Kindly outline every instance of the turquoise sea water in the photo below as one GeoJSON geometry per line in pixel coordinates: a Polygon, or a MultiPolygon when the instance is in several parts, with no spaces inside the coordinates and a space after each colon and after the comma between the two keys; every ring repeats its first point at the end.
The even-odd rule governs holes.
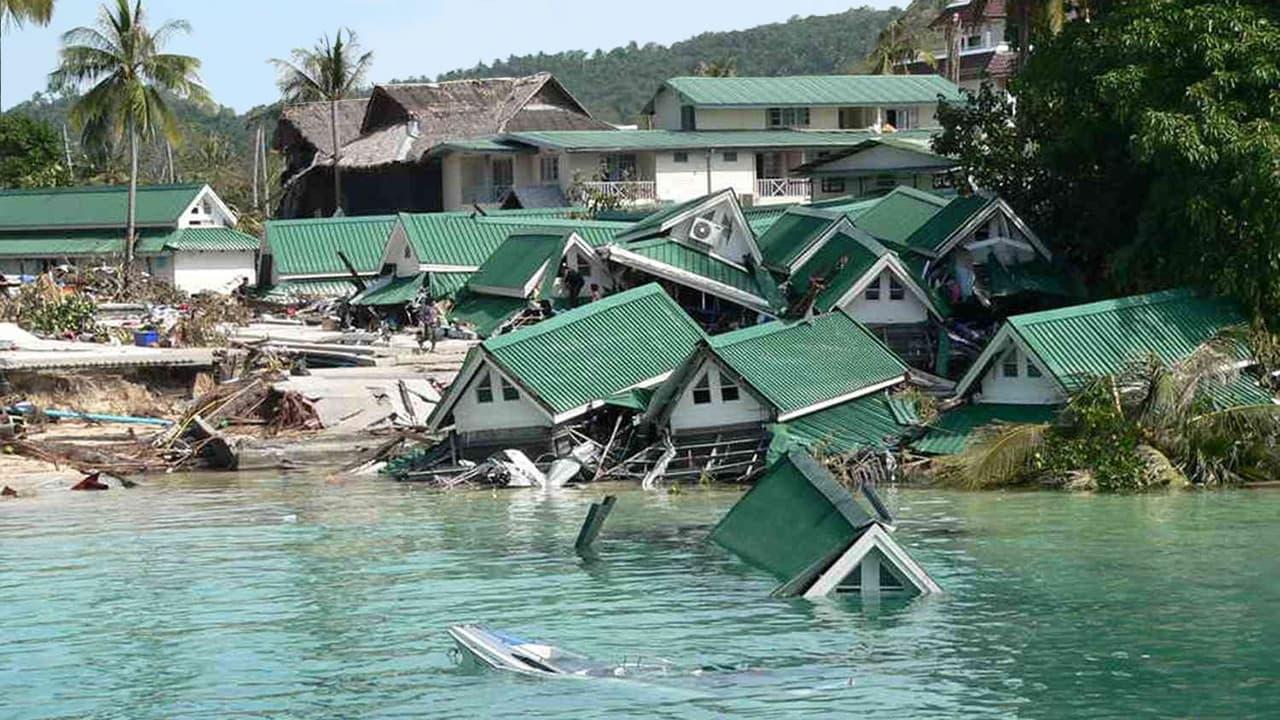
{"type": "Polygon", "coordinates": [[[588,503],[603,493],[600,487],[545,497],[534,491],[444,493],[377,480],[335,483],[308,477],[207,477],[162,479],[130,492],[60,493],[0,503],[0,718],[96,718],[845,717],[928,718],[1277,717],[1280,708],[1280,490],[1130,497],[957,493],[907,489],[886,494],[900,518],[899,538],[947,591],[942,598],[864,606],[856,599],[817,603],[768,598],[773,582],[704,540],[707,529],[739,496],[732,488],[649,495],[623,486],[592,563],[579,560],[570,548],[588,503]],[[680,671],[648,680],[541,680],[457,669],[450,656],[447,624],[480,621],[606,660],[668,658],[680,671]],[[695,676],[684,671],[704,666],[724,668],[695,676]]]}

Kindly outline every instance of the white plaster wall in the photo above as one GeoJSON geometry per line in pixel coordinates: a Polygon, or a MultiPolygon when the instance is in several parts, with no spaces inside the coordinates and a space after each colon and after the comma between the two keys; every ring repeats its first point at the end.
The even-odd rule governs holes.
{"type": "Polygon", "coordinates": [[[486,361],[473,377],[467,388],[455,405],[453,413],[457,429],[462,432],[552,426],[551,421],[525,393],[521,392],[518,401],[503,401],[500,378],[501,374],[486,361]],[[493,403],[479,403],[476,399],[476,386],[485,375],[492,377],[493,403]]]}
{"type": "MultiPolygon", "coordinates": [[[[674,152],[667,151],[654,153],[655,191],[661,201],[682,202],[708,194],[707,171],[707,156],[705,150],[688,151],[688,161],[684,163],[675,163],[674,152]]],[[[753,194],[755,177],[754,156],[750,152],[738,151],[737,162],[726,162],[723,150],[714,150],[710,158],[711,193],[731,186],[739,196],[753,194]]]]}
{"type": "Polygon", "coordinates": [[[513,181],[515,186],[528,186],[541,184],[540,169],[535,155],[526,155],[522,154],[513,156],[513,181]]]}
{"type": "MultiPolygon", "coordinates": [[[[597,256],[593,254],[589,256],[584,255],[577,247],[570,249],[565,258],[570,267],[576,267],[579,257],[585,257],[590,265],[592,271],[584,277],[584,283],[580,299],[585,301],[590,299],[590,289],[592,284],[596,284],[606,291],[613,289],[613,279],[609,274],[605,263],[597,256]]],[[[565,295],[564,288],[560,288],[558,294],[565,295]]],[[[551,272],[555,272],[556,268],[551,268],[551,272]]]]}
{"type": "Polygon", "coordinates": [[[456,210],[462,207],[462,156],[456,153],[449,153],[442,160],[442,201],[444,210],[456,210]]]}
{"type": "Polygon", "coordinates": [[[681,102],[677,94],[664,86],[655,97],[653,123],[654,129],[660,129],[677,130],[681,129],[681,102]]]}
{"type": "Polygon", "coordinates": [[[937,105],[933,103],[930,104],[915,106],[917,111],[917,127],[922,128],[927,128],[938,127],[938,122],[936,118],[936,111],[937,105]]]}
{"type": "Polygon", "coordinates": [[[1019,369],[1018,378],[1004,378],[1002,370],[1004,354],[998,354],[991,366],[982,377],[980,389],[975,396],[976,402],[993,403],[1044,405],[1065,403],[1066,398],[1053,380],[1041,369],[1042,373],[1040,378],[1027,377],[1026,371],[1027,363],[1032,361],[1023,353],[1017,351],[1019,369]]]}
{"type": "Polygon", "coordinates": [[[890,280],[891,273],[885,269],[873,283],[879,283],[881,290],[879,300],[867,300],[865,290],[860,292],[844,306],[845,310],[856,319],[865,324],[913,324],[925,322],[928,318],[928,311],[924,304],[904,286],[904,295],[902,300],[891,300],[889,296],[890,280]]]}
{"type": "Polygon", "coordinates": [[[703,367],[696,374],[694,382],[687,387],[673,409],[669,420],[671,431],[678,432],[750,423],[762,423],[768,421],[771,415],[769,409],[760,404],[744,387],[739,386],[739,400],[730,402],[723,402],[720,396],[720,369],[715,363],[704,361],[703,367]],[[693,388],[705,374],[710,374],[711,403],[699,405],[693,403],[693,388]]]}
{"type": "Polygon", "coordinates": [[[172,256],[174,286],[181,290],[191,293],[206,291],[225,293],[229,292],[237,286],[242,278],[247,277],[252,285],[256,282],[255,252],[175,252],[172,256]]]}
{"type": "Polygon", "coordinates": [[[810,109],[810,129],[839,129],[839,107],[814,107],[810,109]]]}
{"type": "Polygon", "coordinates": [[[213,190],[209,189],[199,195],[193,207],[185,210],[179,218],[177,224],[179,228],[194,227],[231,226],[235,225],[235,219],[222,212],[215,200],[213,190]]]}
{"type": "MultiPolygon", "coordinates": [[[[711,108],[699,107],[696,112],[697,130],[704,130],[765,129],[767,121],[767,110],[760,108],[711,108]]],[[[677,112],[676,123],[673,129],[679,129],[679,117],[677,112]]]]}
{"type": "Polygon", "coordinates": [[[395,277],[400,278],[416,275],[420,272],[420,261],[408,240],[404,227],[397,221],[393,226],[383,253],[381,265],[391,263],[395,265],[394,273],[395,277]]]}

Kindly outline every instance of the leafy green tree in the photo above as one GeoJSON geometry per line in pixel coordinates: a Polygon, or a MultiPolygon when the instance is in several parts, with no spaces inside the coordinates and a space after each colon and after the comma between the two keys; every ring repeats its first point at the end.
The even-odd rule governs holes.
{"type": "Polygon", "coordinates": [[[1187,284],[1210,285],[1243,301],[1273,332],[1280,313],[1280,134],[1280,114],[1276,110],[1276,89],[1280,84],[1280,5],[1266,0],[1131,0],[1093,6],[1090,22],[1068,22],[1057,36],[1043,38],[1011,86],[1018,112],[986,93],[970,98],[966,107],[939,109],[944,130],[934,149],[958,157],[965,172],[981,184],[1004,193],[1095,279],[1122,293],[1187,284]]]}
{"type": "MultiPolygon", "coordinates": [[[[27,22],[40,25],[47,25],[51,20],[54,4],[54,0],[0,0],[0,41],[6,28],[20,27],[27,22]]],[[[0,91],[0,109],[3,109],[2,91],[0,91]]]]}
{"type": "Polygon", "coordinates": [[[0,115],[0,187],[11,188],[44,187],[68,184],[69,174],[63,164],[63,152],[61,139],[55,131],[46,124],[21,115],[0,115]]]}
{"type": "Polygon", "coordinates": [[[168,40],[177,33],[190,31],[190,26],[184,21],[168,21],[151,32],[140,0],[130,7],[128,0],[117,0],[114,10],[105,5],[101,7],[96,27],[78,27],[64,34],[59,68],[50,75],[50,86],[58,88],[91,87],[72,103],[70,119],[82,129],[86,145],[128,143],[130,162],[126,246],[126,265],[132,264],[136,232],[136,192],[138,177],[138,140],[162,134],[175,144],[179,139],[178,123],[165,95],[170,95],[199,102],[208,102],[208,94],[198,79],[199,59],[189,56],[161,52],[168,40]]]}
{"type": "Polygon", "coordinates": [[[326,34],[312,49],[296,49],[292,51],[292,61],[272,59],[279,72],[278,85],[285,101],[289,103],[324,101],[330,103],[331,139],[334,154],[332,161],[335,213],[341,210],[340,158],[341,148],[338,141],[337,110],[338,101],[355,94],[364,81],[372,60],[372,51],[361,54],[356,35],[347,28],[345,41],[340,27],[332,41],[326,34]]]}

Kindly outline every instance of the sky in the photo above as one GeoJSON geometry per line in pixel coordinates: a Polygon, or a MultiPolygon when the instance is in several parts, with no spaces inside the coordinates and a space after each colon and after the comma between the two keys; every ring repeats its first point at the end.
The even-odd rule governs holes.
{"type": "MultiPolygon", "coordinates": [[[[799,16],[837,13],[854,6],[905,7],[909,0],[790,0],[784,3],[762,1],[648,0],[641,2],[605,2],[595,0],[143,0],[152,27],[171,19],[184,19],[192,25],[191,35],[175,37],[166,50],[196,56],[203,61],[201,75],[216,101],[239,112],[276,100],[275,71],[267,62],[272,57],[287,58],[291,48],[312,46],[320,36],[345,26],[354,29],[364,49],[375,51],[369,81],[382,82],[412,76],[428,76],[513,55],[570,50],[608,49],[632,42],[669,44],[706,31],[737,30],[799,16]]],[[[54,18],[48,27],[4,28],[0,56],[0,107],[8,108],[46,89],[47,75],[56,64],[61,34],[74,27],[93,24],[102,0],[56,0],[54,18]]]]}

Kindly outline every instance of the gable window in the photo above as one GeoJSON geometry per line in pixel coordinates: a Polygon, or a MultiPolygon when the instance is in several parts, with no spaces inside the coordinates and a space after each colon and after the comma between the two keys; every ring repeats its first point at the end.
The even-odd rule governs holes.
{"type": "Polygon", "coordinates": [[[482,404],[492,403],[494,398],[492,384],[492,377],[487,371],[478,384],[476,390],[476,399],[477,403],[482,404]]]}
{"type": "Polygon", "coordinates": [[[722,402],[734,402],[740,400],[740,391],[738,386],[726,373],[720,372],[720,394],[722,402]]]}
{"type": "Polygon", "coordinates": [[[558,182],[559,178],[559,156],[542,156],[540,162],[540,174],[541,180],[545,183],[551,183],[558,182]]]}
{"type": "Polygon", "coordinates": [[[879,301],[881,297],[881,278],[876,277],[866,289],[864,293],[865,299],[869,301],[879,301]]]}
{"type": "Polygon", "coordinates": [[[726,163],[736,163],[738,160],[738,153],[735,151],[724,151],[723,154],[723,161],[726,163]]]}
{"type": "Polygon", "coordinates": [[[673,161],[676,163],[688,163],[688,152],[673,152],[673,161]]]}
{"type": "Polygon", "coordinates": [[[693,403],[697,405],[711,404],[711,392],[709,378],[709,373],[704,373],[700,380],[695,385],[692,393],[693,403]]]}
{"type": "Polygon", "coordinates": [[[825,177],[821,179],[820,188],[823,193],[841,193],[845,192],[845,178],[825,177]]]}
{"type": "Polygon", "coordinates": [[[785,107],[781,108],[769,108],[767,112],[768,126],[772,128],[799,127],[807,127],[810,123],[810,111],[808,107],[785,107]]]}
{"type": "Polygon", "coordinates": [[[504,378],[502,378],[501,383],[502,397],[504,402],[517,401],[520,396],[518,390],[504,378]]]}
{"type": "Polygon", "coordinates": [[[695,106],[689,105],[683,105],[681,108],[681,130],[691,131],[696,129],[696,110],[695,106]]]}
{"type": "Polygon", "coordinates": [[[1026,376],[1029,378],[1041,378],[1042,374],[1037,365],[1028,357],[1026,361],[1026,376]]]}
{"type": "Polygon", "coordinates": [[[899,279],[895,276],[890,275],[889,300],[903,300],[905,294],[904,287],[899,279]]]}
{"type": "Polygon", "coordinates": [[[1020,364],[1018,360],[1018,356],[1016,351],[1011,350],[1003,356],[1001,372],[1002,376],[1006,378],[1015,378],[1019,377],[1020,371],[1020,364]]]}
{"type": "Polygon", "coordinates": [[[403,255],[404,259],[409,259],[411,255],[411,250],[410,245],[406,244],[403,250],[403,255]]]}

